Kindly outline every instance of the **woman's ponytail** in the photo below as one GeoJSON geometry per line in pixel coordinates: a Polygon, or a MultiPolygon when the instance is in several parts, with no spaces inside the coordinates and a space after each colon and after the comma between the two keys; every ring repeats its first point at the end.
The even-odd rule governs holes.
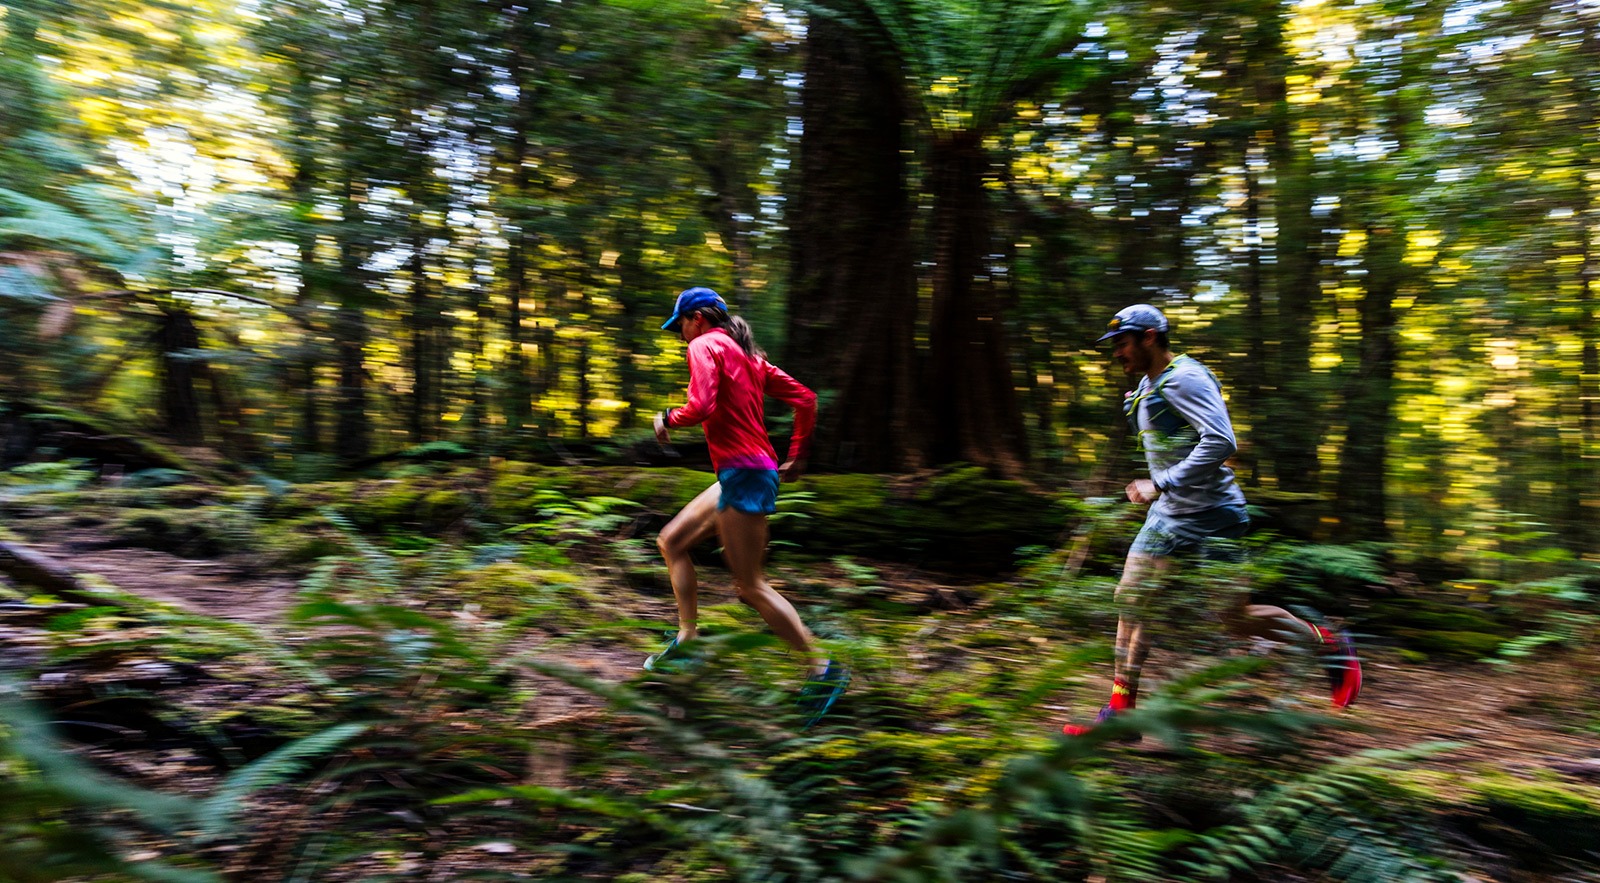
{"type": "Polygon", "coordinates": [[[756,344],[751,327],[743,318],[732,316],[724,310],[713,307],[707,307],[696,311],[706,318],[712,327],[721,328],[752,358],[765,358],[765,352],[756,344]]]}
{"type": "Polygon", "coordinates": [[[748,355],[755,358],[765,358],[765,353],[756,343],[750,326],[743,318],[730,316],[726,330],[748,355]]]}

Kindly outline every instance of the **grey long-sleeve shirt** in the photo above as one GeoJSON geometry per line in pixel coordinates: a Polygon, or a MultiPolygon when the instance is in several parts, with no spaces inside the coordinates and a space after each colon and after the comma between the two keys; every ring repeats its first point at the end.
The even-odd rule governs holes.
{"type": "Polygon", "coordinates": [[[1207,368],[1186,355],[1177,356],[1155,382],[1144,376],[1124,407],[1135,429],[1153,481],[1162,492],[1151,509],[1162,514],[1181,515],[1225,505],[1244,505],[1245,499],[1225,461],[1236,452],[1237,445],[1219,382],[1207,368]]]}

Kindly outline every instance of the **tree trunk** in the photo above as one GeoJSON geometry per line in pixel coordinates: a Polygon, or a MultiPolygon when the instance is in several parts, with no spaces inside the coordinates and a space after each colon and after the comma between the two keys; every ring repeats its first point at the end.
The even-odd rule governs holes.
{"type": "Polygon", "coordinates": [[[159,376],[160,398],[163,432],[179,444],[196,445],[205,443],[199,399],[195,387],[196,377],[205,367],[192,354],[200,345],[198,333],[191,316],[180,307],[163,305],[161,322],[157,334],[157,369],[159,376]]]}
{"type": "MultiPolygon", "coordinates": [[[[289,187],[296,217],[299,287],[295,300],[297,311],[309,321],[315,313],[313,306],[317,300],[316,233],[310,216],[315,200],[317,126],[313,110],[315,96],[311,76],[302,52],[288,53],[293,62],[290,101],[290,151],[294,170],[289,187]]],[[[304,339],[290,372],[293,394],[299,403],[299,420],[295,447],[312,452],[322,451],[320,409],[317,393],[316,331],[308,328],[300,332],[304,339]]]]}
{"type": "MultiPolygon", "coordinates": [[[[1250,417],[1250,447],[1244,461],[1243,483],[1248,487],[1260,486],[1260,452],[1270,449],[1273,423],[1264,417],[1270,412],[1267,392],[1260,368],[1267,365],[1267,337],[1262,246],[1249,248],[1246,259],[1245,277],[1248,329],[1248,347],[1251,363],[1257,369],[1249,372],[1245,395],[1250,417]]],[[[1260,188],[1257,176],[1249,167],[1250,141],[1244,145],[1247,223],[1251,229],[1258,229],[1260,217],[1260,188]]]]}
{"type": "MultiPolygon", "coordinates": [[[[414,445],[432,441],[435,424],[432,343],[434,307],[426,265],[425,252],[429,238],[420,228],[413,237],[412,246],[410,308],[404,316],[410,339],[410,357],[413,379],[413,389],[408,408],[408,426],[410,440],[414,445]]],[[[421,225],[420,217],[413,222],[421,225]]]]}
{"type": "Polygon", "coordinates": [[[1585,255],[1583,284],[1581,290],[1580,332],[1583,340],[1582,367],[1581,412],[1582,422],[1579,484],[1580,505],[1584,509],[1576,522],[1582,526],[1582,535],[1587,544],[1582,551],[1586,553],[1596,551],[1595,537],[1600,534],[1600,488],[1600,470],[1595,466],[1600,457],[1600,348],[1596,345],[1600,334],[1600,319],[1597,319],[1594,290],[1600,282],[1600,258],[1595,255],[1594,232],[1590,230],[1584,234],[1585,255]]]}
{"type": "Polygon", "coordinates": [[[989,219],[989,197],[984,184],[990,173],[989,158],[978,134],[965,133],[936,143],[929,158],[930,188],[933,200],[933,237],[934,245],[933,298],[929,332],[929,356],[923,395],[933,420],[929,431],[931,460],[936,463],[967,461],[1015,478],[1025,476],[1028,454],[998,287],[990,272],[992,246],[989,219]]]}
{"type": "Polygon", "coordinates": [[[1343,540],[1388,540],[1386,487],[1388,442],[1391,429],[1396,355],[1396,317],[1393,305],[1403,277],[1404,232],[1393,227],[1367,228],[1366,289],[1360,308],[1359,365],[1345,386],[1346,441],[1341,451],[1337,491],[1337,511],[1343,540]]]}
{"type": "Polygon", "coordinates": [[[914,470],[927,462],[923,421],[918,412],[915,340],[918,306],[911,236],[912,205],[906,184],[905,133],[901,122],[907,115],[898,75],[858,35],[829,18],[817,16],[808,25],[803,131],[798,156],[798,185],[791,220],[792,287],[784,368],[821,395],[822,411],[813,441],[813,462],[821,468],[877,472],[914,470]]]}
{"type": "Polygon", "coordinates": [[[370,427],[367,405],[364,361],[368,330],[362,304],[365,293],[361,282],[363,257],[351,231],[359,211],[354,197],[355,185],[351,177],[357,172],[346,167],[342,211],[345,221],[339,245],[340,259],[339,305],[334,318],[339,373],[338,404],[335,444],[335,455],[346,463],[366,457],[370,451],[370,427]]]}
{"type": "MultiPolygon", "coordinates": [[[[532,246],[532,236],[528,230],[530,219],[525,216],[525,210],[515,209],[507,234],[508,239],[507,294],[509,301],[506,330],[508,344],[507,375],[505,402],[506,429],[513,439],[521,435],[531,418],[532,387],[529,362],[524,349],[525,338],[523,304],[528,295],[528,253],[532,246]]],[[[528,156],[527,134],[519,126],[514,138],[513,152],[515,197],[522,198],[529,192],[530,186],[526,164],[528,156]]]]}
{"type": "Polygon", "coordinates": [[[1277,302],[1276,320],[1268,327],[1279,344],[1271,368],[1276,388],[1270,388],[1265,399],[1271,410],[1255,416],[1271,428],[1259,437],[1280,489],[1295,492],[1315,492],[1318,488],[1320,467],[1317,450],[1325,422],[1318,407],[1317,382],[1311,371],[1311,347],[1316,305],[1319,294],[1319,248],[1310,209],[1314,183],[1310,157],[1294,143],[1286,83],[1292,61],[1283,39],[1286,12],[1263,21],[1261,54],[1265,61],[1258,85],[1259,102],[1269,109],[1270,157],[1277,186],[1272,198],[1277,225],[1275,291],[1277,302]]]}

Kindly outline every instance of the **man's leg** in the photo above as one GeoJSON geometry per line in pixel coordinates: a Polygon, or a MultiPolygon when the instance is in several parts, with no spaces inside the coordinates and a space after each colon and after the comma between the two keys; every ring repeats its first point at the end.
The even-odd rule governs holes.
{"type": "Polygon", "coordinates": [[[1279,607],[1269,605],[1243,604],[1233,610],[1227,619],[1230,630],[1240,636],[1261,638],[1282,643],[1293,643],[1310,646],[1319,655],[1328,677],[1331,700],[1335,707],[1343,708],[1353,703],[1361,691],[1363,680],[1362,668],[1352,639],[1343,630],[1329,630],[1308,622],[1279,607]]]}
{"type": "MultiPolygon", "coordinates": [[[[1118,617],[1111,697],[1096,719],[1097,723],[1118,712],[1135,707],[1140,675],[1150,649],[1150,642],[1141,616],[1153,592],[1159,590],[1159,582],[1168,569],[1169,558],[1131,549],[1125,561],[1123,574],[1115,593],[1118,617]]],[[[1070,724],[1063,726],[1063,734],[1074,736],[1087,733],[1095,724],[1070,724]]]]}
{"type": "Polygon", "coordinates": [[[1115,648],[1113,705],[1133,706],[1136,702],[1142,668],[1148,658],[1150,642],[1142,620],[1142,613],[1150,598],[1150,593],[1159,589],[1159,584],[1169,568],[1171,558],[1130,551],[1126,559],[1123,575],[1114,594],[1119,616],[1115,648]],[[1125,691],[1122,701],[1115,701],[1118,690],[1125,691]]]}
{"type": "Polygon", "coordinates": [[[697,638],[697,578],[690,554],[691,549],[717,532],[716,508],[721,495],[720,483],[713,483],[680,511],[661,531],[657,544],[666,562],[677,606],[679,622],[678,643],[686,642],[697,638]]]}

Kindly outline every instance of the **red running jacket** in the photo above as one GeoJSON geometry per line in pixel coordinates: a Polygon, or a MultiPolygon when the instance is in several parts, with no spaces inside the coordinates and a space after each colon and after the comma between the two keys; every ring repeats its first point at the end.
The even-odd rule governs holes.
{"type": "Polygon", "coordinates": [[[723,329],[712,329],[690,341],[687,352],[690,375],[687,404],[668,411],[666,425],[676,428],[702,424],[715,471],[731,468],[776,469],[779,464],[765,428],[763,395],[770,395],[795,409],[788,459],[802,459],[807,455],[816,414],[816,395],[766,359],[749,356],[723,329]]]}

